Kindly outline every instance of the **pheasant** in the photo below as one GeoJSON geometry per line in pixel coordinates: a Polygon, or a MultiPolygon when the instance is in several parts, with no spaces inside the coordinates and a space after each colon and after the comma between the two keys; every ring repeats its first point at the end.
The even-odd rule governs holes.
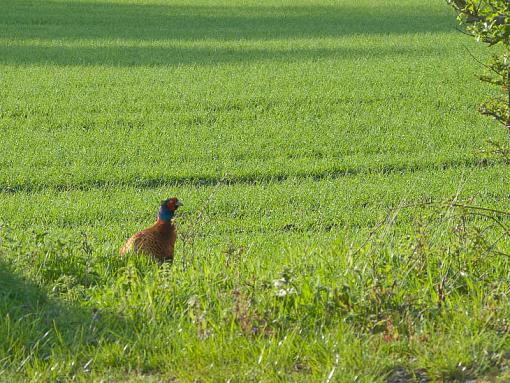
{"type": "Polygon", "coordinates": [[[172,220],[175,212],[183,204],[175,197],[162,201],[156,223],[152,226],[131,236],[120,250],[120,254],[124,255],[130,252],[138,253],[142,253],[150,256],[161,262],[173,260],[174,245],[176,240],[176,231],[175,226],[172,220]]]}

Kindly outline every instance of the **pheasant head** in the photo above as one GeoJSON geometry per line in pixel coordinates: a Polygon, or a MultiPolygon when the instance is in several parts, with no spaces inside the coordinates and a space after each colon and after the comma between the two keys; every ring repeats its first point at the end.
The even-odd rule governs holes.
{"type": "Polygon", "coordinates": [[[171,221],[174,216],[175,211],[183,204],[175,197],[164,200],[161,204],[158,216],[158,220],[166,222],[171,221]]]}

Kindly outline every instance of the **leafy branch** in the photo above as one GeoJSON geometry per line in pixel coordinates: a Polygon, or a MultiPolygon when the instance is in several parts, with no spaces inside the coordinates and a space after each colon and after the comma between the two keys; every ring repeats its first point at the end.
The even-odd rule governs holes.
{"type": "Polygon", "coordinates": [[[494,54],[485,66],[489,72],[480,76],[480,80],[500,88],[501,94],[488,100],[480,106],[479,110],[481,114],[491,117],[504,126],[510,136],[510,0],[447,0],[448,4],[452,6],[458,13],[458,20],[465,33],[486,44],[490,47],[499,46],[499,52],[494,54]]]}

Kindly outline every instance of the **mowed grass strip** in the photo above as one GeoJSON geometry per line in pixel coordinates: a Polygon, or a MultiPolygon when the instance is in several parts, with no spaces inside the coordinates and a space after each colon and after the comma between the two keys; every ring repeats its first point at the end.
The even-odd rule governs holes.
{"type": "Polygon", "coordinates": [[[175,1],[14,1],[0,3],[0,381],[100,380],[139,381],[381,381],[402,378],[460,380],[492,375],[494,380],[508,378],[508,240],[502,240],[496,221],[506,225],[507,216],[483,217],[416,206],[423,203],[450,199],[509,210],[508,167],[501,159],[484,153],[488,138],[505,143],[505,132],[474,109],[488,91],[474,76],[481,69],[465,49],[482,58],[487,53],[455,31],[454,15],[442,1],[374,1],[195,2],[191,5],[175,1]],[[175,265],[160,267],[138,257],[120,259],[116,253],[125,238],[153,222],[161,199],[175,195],[185,203],[177,218],[180,234],[175,265]]]}

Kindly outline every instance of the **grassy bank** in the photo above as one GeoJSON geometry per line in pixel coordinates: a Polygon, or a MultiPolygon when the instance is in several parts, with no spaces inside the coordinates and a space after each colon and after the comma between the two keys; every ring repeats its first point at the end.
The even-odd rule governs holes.
{"type": "Polygon", "coordinates": [[[251,3],[211,1],[185,3],[161,1],[15,1],[0,3],[0,371],[0,380],[211,381],[363,381],[505,379],[508,360],[508,239],[497,242],[509,217],[492,213],[484,218],[470,210],[416,205],[426,202],[452,200],[509,211],[508,165],[484,153],[489,138],[505,143],[505,132],[473,108],[488,90],[474,78],[480,69],[465,48],[480,58],[486,53],[454,30],[455,17],[443,1],[300,1],[251,3]],[[159,267],[138,258],[120,259],[116,253],[126,237],[154,221],[160,199],[175,195],[186,204],[178,214],[179,238],[174,265],[159,267]]]}

